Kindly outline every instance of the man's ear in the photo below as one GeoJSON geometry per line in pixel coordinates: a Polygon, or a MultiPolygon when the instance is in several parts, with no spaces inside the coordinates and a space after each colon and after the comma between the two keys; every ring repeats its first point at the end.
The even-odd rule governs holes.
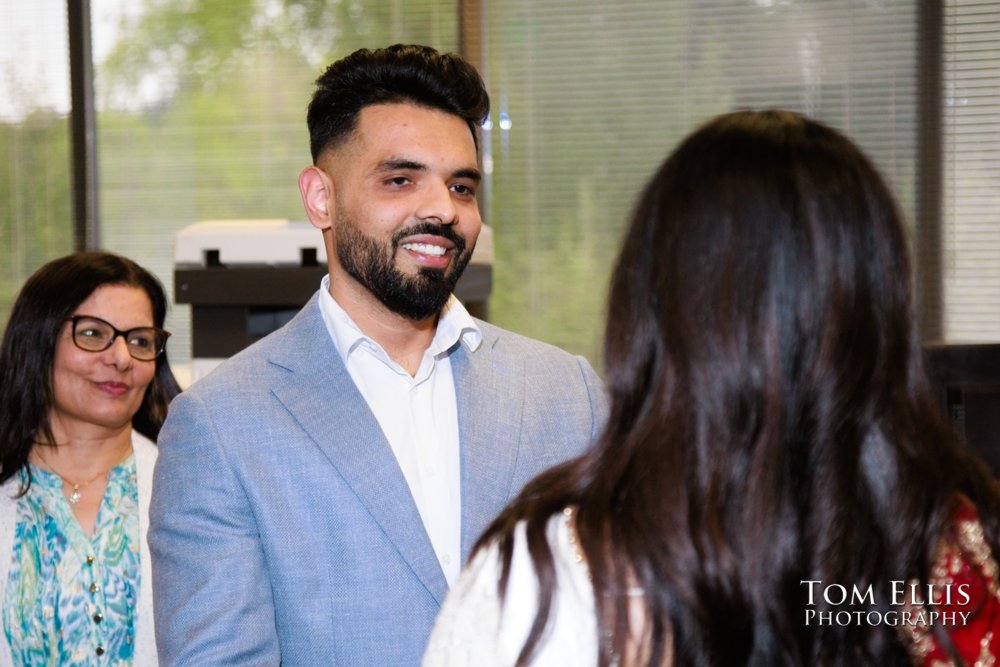
{"type": "Polygon", "coordinates": [[[333,205],[334,190],[332,181],[322,169],[314,165],[310,165],[303,169],[299,176],[298,182],[300,192],[306,213],[313,226],[321,230],[329,229],[332,225],[332,215],[330,210],[333,205]]]}

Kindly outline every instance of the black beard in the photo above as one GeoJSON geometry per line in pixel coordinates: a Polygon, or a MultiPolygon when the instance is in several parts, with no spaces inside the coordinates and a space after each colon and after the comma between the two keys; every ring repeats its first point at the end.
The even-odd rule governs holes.
{"type": "Polygon", "coordinates": [[[421,223],[396,231],[387,247],[363,232],[342,214],[338,214],[335,231],[338,258],[343,269],[368,290],[389,310],[412,320],[422,320],[439,313],[447,302],[472,255],[472,248],[466,249],[466,242],[452,227],[429,223],[421,223]],[[454,260],[449,270],[421,268],[416,276],[408,276],[397,269],[394,263],[399,244],[405,238],[419,234],[440,236],[454,244],[454,260]]]}

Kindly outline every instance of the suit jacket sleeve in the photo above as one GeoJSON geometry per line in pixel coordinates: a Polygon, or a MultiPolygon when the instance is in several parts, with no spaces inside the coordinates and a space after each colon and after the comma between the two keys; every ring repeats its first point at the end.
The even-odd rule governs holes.
{"type": "Polygon", "coordinates": [[[203,401],[188,391],[173,400],[167,421],[159,436],[160,453],[155,469],[150,516],[149,543],[152,556],[156,637],[160,661],[165,665],[279,665],[280,659],[269,580],[251,508],[203,401]]]}
{"type": "Polygon", "coordinates": [[[577,357],[589,395],[592,419],[591,436],[591,444],[598,436],[605,425],[608,413],[608,400],[605,385],[587,360],[583,356],[577,357]]]}

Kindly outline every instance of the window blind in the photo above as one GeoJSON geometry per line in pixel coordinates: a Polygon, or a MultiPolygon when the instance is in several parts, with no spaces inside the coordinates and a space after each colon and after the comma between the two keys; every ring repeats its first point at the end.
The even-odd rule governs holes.
{"type": "Polygon", "coordinates": [[[491,314],[498,323],[596,359],[599,355],[608,274],[632,201],[654,167],[685,134],[712,115],[743,107],[784,107],[809,114],[842,129],[865,147],[892,185],[912,221],[916,173],[918,17],[916,3],[890,0],[799,2],[788,0],[620,0],[612,4],[595,0],[484,0],[483,29],[485,73],[496,107],[489,142],[493,195],[488,216],[494,227],[497,260],[491,314]]]}
{"type": "Polygon", "coordinates": [[[1000,2],[979,0],[947,0],[944,5],[943,128],[944,209],[943,216],[945,331],[949,342],[1000,342],[1000,109],[1000,2]]]}

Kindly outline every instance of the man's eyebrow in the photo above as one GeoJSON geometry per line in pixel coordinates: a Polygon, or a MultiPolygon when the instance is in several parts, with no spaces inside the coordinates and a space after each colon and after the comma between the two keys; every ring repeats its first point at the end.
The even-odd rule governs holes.
{"type": "MultiPolygon", "coordinates": [[[[425,164],[404,158],[396,159],[390,158],[379,163],[376,168],[376,172],[389,172],[402,170],[405,171],[427,171],[428,167],[425,164]]],[[[451,174],[451,178],[462,178],[471,180],[477,183],[481,182],[483,177],[479,168],[461,168],[451,174]]]]}
{"type": "Polygon", "coordinates": [[[471,168],[466,168],[458,170],[452,174],[453,178],[463,178],[471,180],[477,183],[481,182],[483,177],[479,169],[471,168]]]}
{"type": "Polygon", "coordinates": [[[388,159],[381,162],[376,166],[376,171],[383,172],[400,170],[417,171],[427,171],[427,166],[421,163],[412,160],[402,159],[388,159]]]}

